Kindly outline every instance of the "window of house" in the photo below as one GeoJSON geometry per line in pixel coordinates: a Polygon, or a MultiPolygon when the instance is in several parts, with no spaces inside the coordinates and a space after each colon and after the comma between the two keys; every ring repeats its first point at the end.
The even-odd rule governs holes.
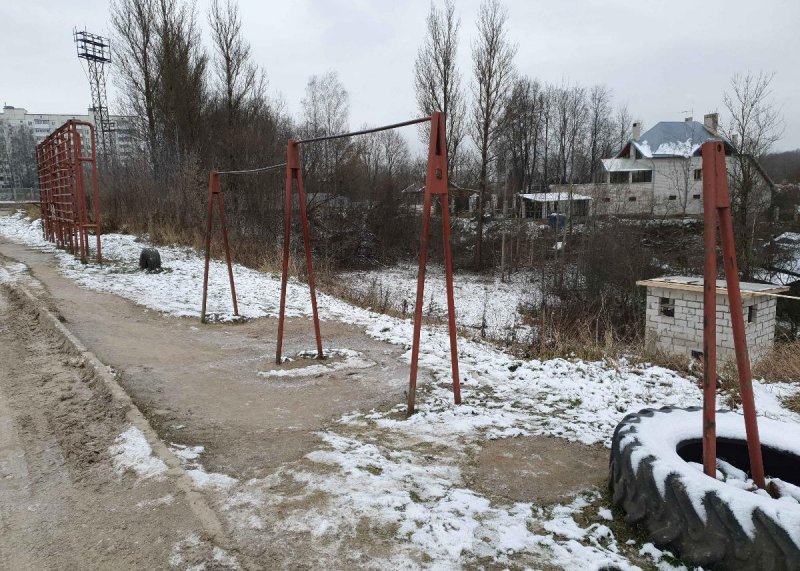
{"type": "Polygon", "coordinates": [[[668,200],[672,201],[677,200],[677,195],[669,195],[668,200]]]}
{"type": "Polygon", "coordinates": [[[629,198],[628,196],[628,201],[631,202],[635,202],[637,201],[637,197],[635,196],[630,196],[629,198]]]}
{"type": "Polygon", "coordinates": [[[693,199],[698,200],[701,198],[701,194],[693,194],[693,199]]]}
{"type": "Polygon", "coordinates": [[[702,169],[694,169],[694,179],[695,181],[699,181],[702,180],[702,169]]]}
{"type": "Polygon", "coordinates": [[[652,170],[643,170],[639,171],[632,171],[632,183],[648,183],[652,182],[652,170]]]}
{"type": "Polygon", "coordinates": [[[659,303],[659,315],[670,317],[674,317],[675,310],[674,309],[674,302],[671,298],[661,297],[659,303]]]}
{"type": "Polygon", "coordinates": [[[751,305],[747,307],[747,322],[750,323],[756,323],[757,321],[757,309],[755,305],[751,305]]]}
{"type": "Polygon", "coordinates": [[[629,181],[629,173],[626,171],[616,171],[610,173],[610,184],[627,184],[629,181]]]}

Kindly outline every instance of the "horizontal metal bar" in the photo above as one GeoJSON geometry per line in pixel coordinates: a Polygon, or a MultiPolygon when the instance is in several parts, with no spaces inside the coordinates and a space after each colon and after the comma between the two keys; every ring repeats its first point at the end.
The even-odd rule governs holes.
{"type": "Polygon", "coordinates": [[[232,175],[249,174],[268,171],[278,169],[286,166],[286,163],[277,164],[265,167],[261,167],[253,169],[240,170],[224,171],[216,171],[218,175],[232,175]]]}
{"type": "Polygon", "coordinates": [[[316,137],[298,140],[295,143],[300,144],[331,140],[344,138],[368,134],[403,127],[430,121],[432,117],[424,117],[398,123],[372,128],[359,131],[344,133],[340,134],[316,137]]]}

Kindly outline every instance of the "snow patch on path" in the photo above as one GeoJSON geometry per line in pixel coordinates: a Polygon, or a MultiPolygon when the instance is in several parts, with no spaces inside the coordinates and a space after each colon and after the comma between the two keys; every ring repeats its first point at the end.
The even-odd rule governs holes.
{"type": "Polygon", "coordinates": [[[116,438],[114,443],[109,449],[113,466],[116,472],[121,475],[130,470],[135,472],[141,479],[158,478],[167,472],[168,467],[162,460],[152,455],[152,450],[143,433],[138,428],[131,426],[116,438]]]}

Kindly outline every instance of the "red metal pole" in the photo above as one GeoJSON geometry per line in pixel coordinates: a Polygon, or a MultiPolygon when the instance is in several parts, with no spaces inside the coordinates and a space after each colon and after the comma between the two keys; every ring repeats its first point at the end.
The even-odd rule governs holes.
{"type": "Polygon", "coordinates": [[[205,242],[205,256],[204,269],[203,292],[201,315],[201,323],[206,323],[207,296],[208,292],[208,283],[210,264],[210,256],[213,210],[213,198],[215,186],[219,184],[219,177],[216,171],[211,171],[209,177],[208,205],[207,206],[207,222],[205,242]]]}
{"type": "Polygon", "coordinates": [[[448,322],[451,357],[451,367],[453,379],[454,404],[461,404],[460,381],[458,363],[457,336],[455,314],[452,253],[450,236],[449,199],[449,174],[447,168],[446,133],[446,118],[444,114],[439,112],[434,112],[432,116],[432,129],[437,128],[437,143],[434,157],[438,166],[433,173],[437,183],[434,187],[434,192],[439,194],[440,204],[442,211],[442,226],[448,311],[448,322]]]}
{"type": "Polygon", "coordinates": [[[299,155],[297,145],[294,140],[289,140],[287,146],[286,184],[285,193],[284,226],[283,254],[281,292],[277,343],[276,350],[276,364],[282,364],[282,345],[284,329],[286,296],[288,279],[288,269],[290,250],[291,228],[292,188],[296,173],[299,168],[299,155]]]}
{"type": "Polygon", "coordinates": [[[424,298],[424,286],[430,222],[431,202],[431,191],[426,187],[424,201],[421,233],[420,238],[418,281],[415,309],[409,384],[407,412],[409,416],[414,413],[420,344],[422,313],[424,298]]]}
{"type": "Polygon", "coordinates": [[[704,331],[703,349],[704,354],[703,389],[703,458],[704,474],[716,478],[716,427],[715,423],[716,401],[716,288],[717,272],[716,235],[717,229],[715,159],[714,154],[708,154],[705,145],[702,150],[703,162],[703,196],[704,230],[704,331]]]}
{"type": "Polygon", "coordinates": [[[307,216],[306,198],[304,190],[302,170],[299,165],[299,154],[297,158],[298,164],[296,175],[299,207],[300,211],[304,241],[306,257],[308,280],[310,291],[314,327],[318,354],[317,359],[324,359],[318,314],[313,266],[312,252],[311,247],[309,226],[307,216]]]}
{"type": "Polygon", "coordinates": [[[219,177],[217,174],[216,181],[216,188],[217,200],[225,253],[230,283],[234,315],[239,316],[238,307],[232,265],[232,260],[229,245],[227,229],[223,201],[223,196],[220,188],[219,177]]]}
{"type": "Polygon", "coordinates": [[[755,484],[760,488],[765,488],[765,477],[752,383],[751,367],[745,329],[736,255],[725,158],[723,145],[719,142],[703,145],[709,145],[709,153],[713,152],[715,156],[715,175],[717,182],[717,204],[723,260],[725,270],[730,314],[734,343],[746,431],[751,472],[755,484]]]}

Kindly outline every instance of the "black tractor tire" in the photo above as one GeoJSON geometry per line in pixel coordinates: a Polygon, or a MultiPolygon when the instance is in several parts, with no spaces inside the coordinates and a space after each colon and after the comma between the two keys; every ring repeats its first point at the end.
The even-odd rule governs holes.
{"type": "Polygon", "coordinates": [[[140,269],[146,270],[150,272],[156,271],[161,269],[161,260],[159,251],[154,248],[145,248],[140,252],[139,265],[140,269]]]}
{"type": "MultiPolygon", "coordinates": [[[[627,523],[642,527],[648,532],[650,540],[659,547],[668,549],[686,561],[710,569],[754,571],[800,571],[800,548],[780,525],[764,512],[757,508],[753,510],[752,519],[755,531],[752,537],[744,530],[729,506],[712,490],[708,490],[703,497],[706,514],[706,521],[697,513],[684,483],[676,473],[669,474],[663,483],[664,495],[658,489],[653,469],[656,453],[647,449],[636,436],[637,428],[655,415],[668,415],[676,411],[701,411],[699,407],[684,409],[665,407],[658,410],[650,409],[627,415],[617,427],[612,440],[609,485],[613,504],[625,510],[627,523]],[[633,466],[639,460],[638,469],[633,466]]],[[[717,417],[735,413],[718,410],[717,417]]],[[[698,478],[708,477],[697,471],[698,478]]]]}

